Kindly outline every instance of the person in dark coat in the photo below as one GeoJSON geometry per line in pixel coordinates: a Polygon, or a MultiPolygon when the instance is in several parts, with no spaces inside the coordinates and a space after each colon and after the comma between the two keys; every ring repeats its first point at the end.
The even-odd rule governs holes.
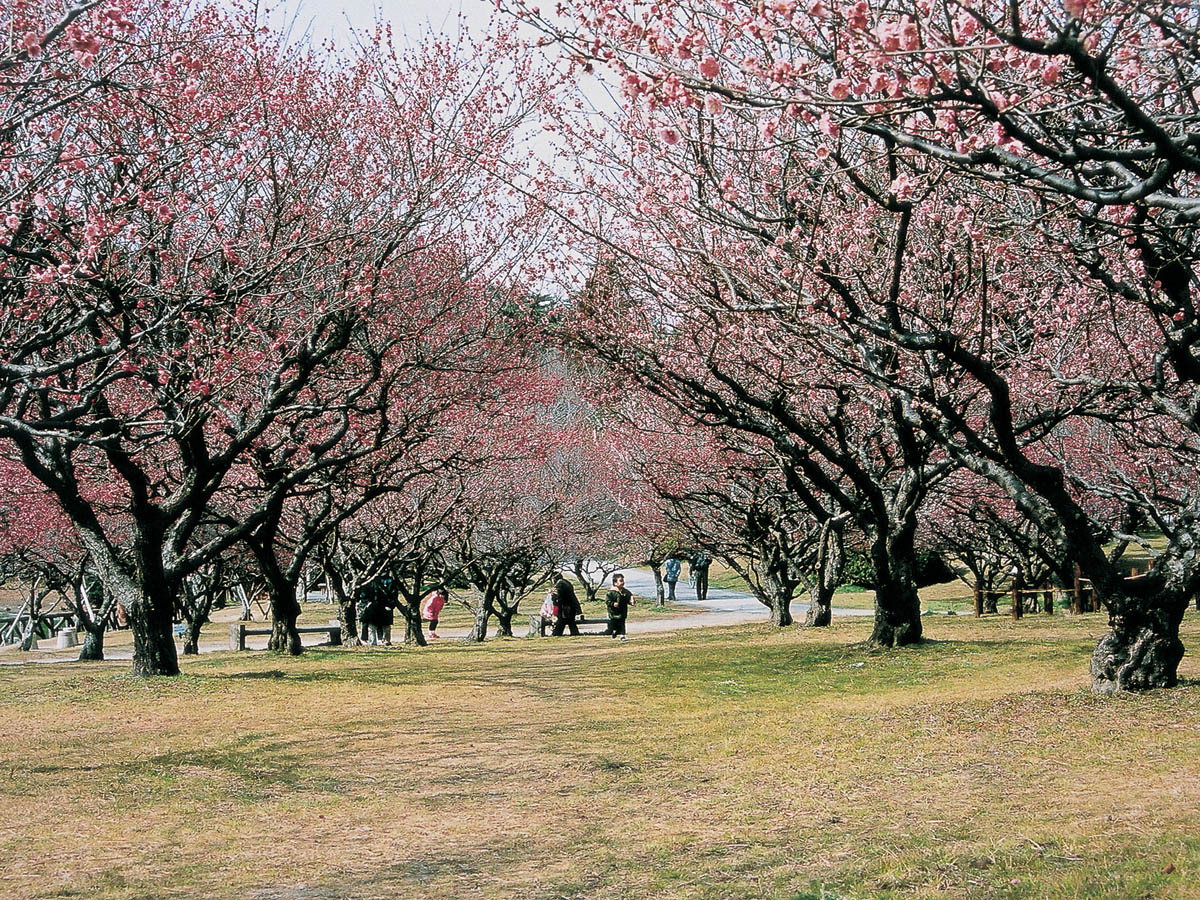
{"type": "Polygon", "coordinates": [[[364,637],[372,645],[380,644],[390,647],[390,632],[394,622],[394,612],[397,602],[395,582],[389,575],[382,575],[363,589],[359,597],[359,616],[366,633],[364,637]]]}
{"type": "Polygon", "coordinates": [[[582,614],[582,609],[571,583],[564,578],[559,578],[554,587],[555,601],[558,607],[558,617],[552,632],[552,636],[562,636],[565,629],[569,629],[571,634],[578,636],[580,632],[575,620],[582,614]]]}
{"type": "Polygon", "coordinates": [[[699,602],[705,602],[707,598],[709,569],[712,561],[711,555],[706,551],[702,549],[697,551],[692,559],[691,563],[696,593],[696,597],[699,602]]]}
{"type": "Polygon", "coordinates": [[[613,588],[606,594],[606,604],[608,616],[608,626],[607,633],[622,641],[626,640],[626,620],[629,606],[632,601],[632,593],[625,588],[625,580],[623,574],[617,572],[612,576],[613,588]]]}

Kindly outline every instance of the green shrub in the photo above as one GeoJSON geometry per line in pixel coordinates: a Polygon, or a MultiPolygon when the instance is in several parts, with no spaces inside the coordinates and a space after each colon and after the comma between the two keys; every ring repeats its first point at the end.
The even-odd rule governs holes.
{"type": "MultiPolygon", "coordinates": [[[[847,554],[841,580],[838,585],[855,585],[872,590],[876,585],[876,574],[869,554],[863,551],[854,551],[847,554]]],[[[955,577],[953,572],[940,554],[935,551],[922,551],[917,554],[917,567],[916,578],[918,587],[950,581],[955,577]]]]}

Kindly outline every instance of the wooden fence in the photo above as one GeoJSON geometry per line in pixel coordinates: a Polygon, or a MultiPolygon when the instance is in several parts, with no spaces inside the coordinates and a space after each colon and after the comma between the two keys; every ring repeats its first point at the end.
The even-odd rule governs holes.
{"type": "MultiPolygon", "coordinates": [[[[1011,588],[1002,591],[982,589],[977,581],[974,591],[974,614],[977,618],[983,615],[984,598],[988,596],[1011,597],[1011,615],[1014,620],[1019,620],[1025,613],[1022,598],[1030,596],[1043,597],[1042,610],[1046,615],[1053,615],[1056,596],[1066,593],[1066,588],[1048,586],[1031,589],[1025,589],[1016,584],[1011,588]]],[[[1076,614],[1101,611],[1102,606],[1097,593],[1090,579],[1083,578],[1078,565],[1075,565],[1071,595],[1071,611],[1076,614]]],[[[1137,568],[1133,568],[1127,581],[1145,577],[1137,568]]]]}

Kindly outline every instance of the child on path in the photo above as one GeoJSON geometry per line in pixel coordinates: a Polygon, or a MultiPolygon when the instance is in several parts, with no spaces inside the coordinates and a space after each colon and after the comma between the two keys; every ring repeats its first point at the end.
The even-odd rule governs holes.
{"type": "Polygon", "coordinates": [[[444,587],[439,587],[426,601],[422,612],[423,618],[429,622],[429,636],[436,639],[440,637],[436,632],[440,614],[448,598],[444,587]]]}
{"type": "Polygon", "coordinates": [[[625,588],[625,579],[622,573],[616,573],[612,576],[613,588],[606,594],[606,604],[608,615],[608,628],[607,633],[622,641],[626,641],[626,620],[629,606],[632,601],[632,593],[625,588]]]}

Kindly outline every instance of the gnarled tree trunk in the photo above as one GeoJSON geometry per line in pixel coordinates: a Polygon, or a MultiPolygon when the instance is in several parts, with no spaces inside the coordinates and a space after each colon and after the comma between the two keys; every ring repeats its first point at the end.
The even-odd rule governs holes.
{"type": "Polygon", "coordinates": [[[1092,655],[1091,672],[1093,691],[1102,694],[1172,687],[1178,683],[1177,669],[1185,649],[1179,636],[1179,628],[1187,603],[1187,595],[1166,594],[1147,598],[1129,597],[1105,598],[1110,611],[1109,620],[1111,631],[1100,640],[1092,655]]]}
{"type": "Polygon", "coordinates": [[[398,609],[405,622],[405,629],[404,644],[413,645],[423,647],[428,645],[424,634],[419,602],[415,610],[410,607],[408,603],[400,602],[398,609]]]}
{"type": "Polygon", "coordinates": [[[134,645],[133,656],[133,673],[138,676],[147,677],[162,675],[171,676],[179,674],[178,656],[173,633],[173,602],[134,595],[124,598],[134,645]]]}
{"type": "Polygon", "coordinates": [[[100,661],[104,659],[103,644],[105,629],[103,622],[98,626],[84,622],[84,635],[78,661],[100,661]]]}
{"type": "Polygon", "coordinates": [[[469,643],[478,643],[482,642],[486,639],[488,626],[491,613],[488,603],[481,601],[480,605],[475,611],[475,617],[471,630],[465,640],[469,643]]]}
{"type": "Polygon", "coordinates": [[[268,644],[268,649],[285,652],[289,655],[298,656],[304,651],[296,626],[301,607],[295,596],[295,586],[287,582],[271,585],[270,590],[272,618],[272,632],[268,644]]]}
{"type": "Polygon", "coordinates": [[[770,623],[774,626],[785,627],[793,624],[794,619],[790,609],[791,599],[790,592],[780,591],[774,591],[770,608],[770,623]]]}
{"type": "Polygon", "coordinates": [[[493,611],[497,621],[497,637],[513,637],[512,625],[513,610],[505,611],[502,607],[498,607],[493,611]]]}
{"type": "Polygon", "coordinates": [[[197,617],[187,623],[187,628],[185,632],[182,650],[182,655],[198,655],[198,642],[202,626],[208,617],[197,617]]]}
{"type": "Polygon", "coordinates": [[[161,539],[140,535],[135,544],[136,570],[132,575],[112,559],[96,559],[107,588],[112,591],[127,610],[129,626],[133,637],[133,674],[143,677],[179,675],[178,657],[173,632],[174,616],[180,584],[169,580],[161,568],[161,539]]]}
{"type": "Polygon", "coordinates": [[[876,576],[875,621],[869,643],[879,646],[898,647],[920,642],[922,635],[922,625],[916,579],[916,561],[913,529],[903,527],[886,534],[868,534],[871,541],[871,554],[876,576]]]}
{"type": "Polygon", "coordinates": [[[361,645],[358,628],[357,612],[354,600],[346,594],[344,581],[340,573],[332,566],[325,569],[326,586],[333,592],[336,599],[338,612],[338,620],[341,627],[341,638],[343,646],[356,647],[361,645]]]}
{"type": "Polygon", "coordinates": [[[831,624],[832,612],[832,600],[844,569],[843,539],[841,526],[827,520],[822,527],[814,580],[809,586],[810,607],[806,616],[805,625],[809,627],[826,627],[831,624]]]}

